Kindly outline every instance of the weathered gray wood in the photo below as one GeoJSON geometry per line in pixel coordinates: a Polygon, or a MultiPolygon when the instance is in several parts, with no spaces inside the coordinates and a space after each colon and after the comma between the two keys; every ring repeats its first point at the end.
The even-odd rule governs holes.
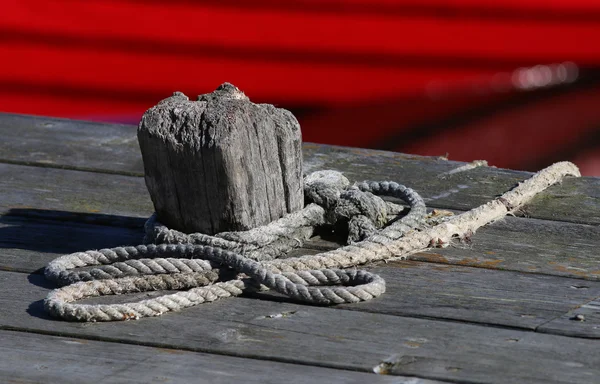
{"type": "Polygon", "coordinates": [[[5,383],[81,383],[110,381],[110,383],[233,383],[237,382],[250,383],[278,383],[287,382],[312,384],[317,383],[397,383],[432,384],[441,382],[415,378],[382,376],[365,373],[316,367],[307,368],[306,366],[251,359],[184,351],[173,349],[137,346],[124,344],[8,331],[0,331],[0,376],[5,383]]]}
{"type": "MultiPolygon", "coordinates": [[[[98,214],[139,217],[146,218],[154,212],[143,178],[108,174],[7,164],[0,164],[0,214],[8,214],[12,209],[25,210],[24,214],[28,214],[26,210],[41,209],[53,211],[75,212],[94,215],[98,214]]],[[[54,213],[48,212],[46,218],[51,218],[54,213]]],[[[36,213],[42,216],[42,211],[36,213]]],[[[59,216],[65,215],[59,212],[59,216]]]]}
{"type": "Polygon", "coordinates": [[[41,269],[51,260],[61,255],[91,249],[111,248],[116,246],[141,244],[144,235],[142,223],[136,228],[128,228],[90,224],[74,223],[67,221],[56,221],[8,216],[0,216],[0,269],[27,272],[31,272],[41,269]]]}
{"type": "MultiPolygon", "coordinates": [[[[451,359],[435,356],[422,356],[418,354],[395,356],[388,359],[382,364],[386,370],[387,374],[409,374],[427,371],[439,372],[442,376],[442,372],[468,370],[473,382],[484,382],[492,374],[498,382],[541,383],[572,383],[579,382],[592,383],[597,381],[597,373],[584,370],[583,374],[577,370],[583,368],[582,364],[572,361],[566,361],[560,362],[565,371],[560,378],[545,370],[537,370],[542,366],[547,366],[553,362],[533,354],[524,356],[522,360],[511,360],[481,359],[478,365],[471,365],[470,362],[458,356],[451,359]],[[511,373],[515,370],[520,370],[523,374],[515,379],[511,373]]],[[[506,340],[510,342],[521,342],[518,340],[506,340]]]]}
{"type": "MultiPolygon", "coordinates": [[[[532,174],[531,173],[485,167],[481,167],[442,178],[437,177],[464,164],[435,158],[381,151],[320,145],[305,143],[303,147],[305,172],[323,169],[335,169],[343,172],[353,180],[373,179],[392,180],[411,186],[425,197],[429,206],[434,207],[463,210],[472,208],[505,191],[532,174]]],[[[49,166],[99,170],[143,174],[139,149],[132,140],[133,127],[116,126],[39,117],[0,114],[0,133],[5,140],[0,146],[0,162],[22,162],[25,153],[44,154],[27,156],[27,163],[49,166]],[[68,137],[73,143],[68,145],[69,156],[63,155],[62,141],[69,142],[68,137]],[[110,140],[105,142],[101,127],[106,127],[110,140]],[[26,127],[25,134],[21,135],[15,127],[26,127]],[[53,125],[49,133],[44,125],[53,125]],[[12,123],[17,118],[19,123],[12,123]]],[[[600,178],[585,178],[568,179],[542,193],[531,202],[525,213],[529,217],[593,224],[600,224],[600,178]]],[[[37,184],[29,188],[40,188],[37,184]]]]}
{"type": "MultiPolygon", "coordinates": [[[[599,376],[597,341],[584,338],[599,338],[598,293],[598,262],[599,235],[597,226],[517,218],[509,218],[478,231],[470,247],[456,246],[420,254],[413,258],[434,263],[396,262],[371,267],[388,280],[388,293],[375,301],[339,308],[318,308],[290,303],[238,298],[205,305],[155,319],[113,324],[73,324],[47,320],[40,304],[48,289],[40,275],[0,272],[0,328],[39,332],[224,354],[295,363],[367,371],[376,367],[389,373],[464,382],[593,382],[599,376]],[[493,324],[513,329],[485,327],[472,323],[493,324]],[[535,272],[531,274],[502,271],[496,269],[535,272]],[[543,274],[571,276],[577,279],[548,276],[543,274]]],[[[141,222],[153,210],[141,178],[101,174],[122,172],[105,148],[94,148],[82,141],[69,148],[72,159],[65,159],[60,153],[32,156],[32,160],[14,159],[13,146],[0,144],[0,161],[39,165],[38,160],[55,159],[49,166],[87,169],[102,173],[81,172],[0,164],[0,213],[11,214],[0,221],[0,262],[23,271],[35,271],[58,253],[94,243],[93,249],[120,239],[136,244],[141,222]],[[85,155],[86,149],[105,157],[106,169],[96,155],[85,155]],[[28,241],[27,232],[36,234],[28,241]]],[[[304,146],[307,171],[326,168],[342,170],[353,179],[396,179],[422,192],[430,206],[465,209],[481,204],[530,174],[484,167],[441,177],[436,177],[463,164],[436,159],[383,152],[309,145],[304,146]]],[[[600,223],[600,178],[570,179],[537,197],[523,214],[538,218],[594,224],[600,223]]],[[[22,151],[33,151],[43,145],[43,135],[33,140],[34,146],[24,144],[22,151]]],[[[73,142],[87,138],[85,126],[81,138],[72,130],[73,142]]],[[[312,247],[331,247],[329,243],[316,241],[312,247]]],[[[119,150],[127,146],[120,140],[116,140],[119,150]]],[[[104,298],[105,302],[127,299],[104,298]]],[[[268,292],[258,296],[272,298],[268,292]]],[[[43,126],[31,129],[43,132],[43,126]]]]}
{"type": "MultiPolygon", "coordinates": [[[[574,279],[543,275],[446,265],[405,261],[397,261],[379,265],[369,269],[386,279],[386,292],[380,299],[349,305],[339,306],[345,309],[408,316],[448,319],[478,323],[523,328],[534,330],[595,298],[600,297],[600,282],[584,281],[574,279]]],[[[578,327],[573,327],[572,336],[588,337],[587,333],[580,333],[578,327]]],[[[600,318],[589,320],[600,326],[600,318]]]]}
{"type": "Polygon", "coordinates": [[[143,176],[143,166],[136,135],[136,127],[131,125],[109,124],[45,117],[38,117],[1,113],[0,118],[0,161],[49,167],[85,170],[99,172],[143,176]]]}
{"type": "Polygon", "coordinates": [[[453,321],[438,321],[320,307],[238,298],[224,300],[208,305],[201,305],[179,313],[168,314],[158,319],[151,318],[132,322],[85,324],[49,320],[41,307],[41,300],[49,290],[36,284],[43,284],[42,276],[33,275],[28,278],[22,273],[0,272],[0,308],[0,328],[7,329],[40,332],[70,337],[87,338],[153,346],[257,358],[285,362],[364,371],[370,372],[384,360],[417,356],[421,364],[417,370],[412,364],[395,366],[393,374],[405,375],[407,371],[422,378],[481,383],[529,382],[589,382],[596,379],[600,373],[600,367],[596,340],[574,338],[510,329],[464,324],[453,321]],[[484,372],[480,367],[489,367],[484,372]]]}
{"type": "Polygon", "coordinates": [[[543,220],[508,217],[481,229],[471,237],[472,244],[456,243],[445,249],[433,249],[427,252],[414,255],[410,258],[415,260],[446,263],[496,269],[564,276],[595,280],[600,280],[600,226],[585,225],[543,220]]]}
{"type": "Polygon", "coordinates": [[[302,208],[304,204],[303,192],[301,136],[299,123],[290,112],[267,104],[254,104],[235,86],[225,83],[212,93],[199,96],[197,101],[189,101],[188,97],[178,92],[149,109],[142,118],[138,132],[138,137],[144,163],[146,183],[160,221],[170,227],[187,233],[198,232],[213,234],[225,231],[246,230],[263,225],[302,208]]]}

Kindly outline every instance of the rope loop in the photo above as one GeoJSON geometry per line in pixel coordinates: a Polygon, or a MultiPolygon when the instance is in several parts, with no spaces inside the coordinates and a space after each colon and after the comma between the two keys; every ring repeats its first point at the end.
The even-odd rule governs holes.
{"type": "Polygon", "coordinates": [[[304,189],[307,205],[302,209],[264,226],[241,232],[224,232],[212,236],[199,233],[187,234],[165,227],[154,214],[146,221],[144,245],[121,247],[73,253],[53,260],[45,269],[45,277],[62,287],[51,291],[43,303],[46,311],[52,315],[70,321],[118,321],[154,316],[266,287],[299,301],[319,305],[354,303],[371,299],[385,293],[385,281],[377,274],[348,268],[391,257],[387,244],[424,225],[426,209],[423,199],[413,190],[397,183],[366,181],[352,185],[341,173],[334,171],[319,171],[305,176],[304,189]],[[292,258],[282,258],[286,253],[301,246],[324,224],[348,232],[348,245],[325,253],[292,258]],[[174,290],[178,292],[136,302],[120,304],[76,304],[75,301],[98,296],[138,293],[158,290],[174,290]],[[401,218],[398,214],[404,210],[397,205],[384,201],[380,195],[401,199],[409,205],[410,212],[401,218]]]}

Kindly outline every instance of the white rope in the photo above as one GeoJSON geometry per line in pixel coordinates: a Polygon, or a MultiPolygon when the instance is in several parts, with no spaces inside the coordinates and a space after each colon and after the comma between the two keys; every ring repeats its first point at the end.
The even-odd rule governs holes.
{"type": "Polygon", "coordinates": [[[64,287],[51,291],[43,304],[51,315],[73,321],[109,321],[137,319],[141,317],[154,316],[226,297],[237,296],[248,290],[270,288],[299,301],[322,305],[357,302],[371,299],[385,293],[385,281],[378,276],[369,272],[343,269],[371,262],[393,258],[401,258],[436,245],[450,242],[453,237],[475,233],[478,228],[502,217],[521,206],[542,190],[570,175],[579,176],[579,172],[573,164],[564,162],[546,168],[501,197],[431,228],[426,228],[424,222],[426,211],[422,198],[412,190],[393,182],[363,182],[352,186],[339,172],[325,171],[313,173],[305,178],[305,195],[311,203],[299,212],[291,214],[266,226],[243,232],[229,232],[211,236],[200,234],[186,234],[168,229],[151,216],[146,226],[146,242],[161,243],[83,252],[62,256],[51,262],[45,270],[46,277],[64,287]],[[321,254],[294,258],[276,259],[282,253],[301,246],[312,235],[315,228],[327,224],[337,226],[347,224],[350,245],[321,254]],[[78,300],[95,296],[144,292],[153,290],[181,290],[175,293],[133,303],[101,305],[73,304],[78,300]],[[411,208],[409,214],[384,228],[389,205],[375,195],[395,196],[407,202],[411,208]]]}

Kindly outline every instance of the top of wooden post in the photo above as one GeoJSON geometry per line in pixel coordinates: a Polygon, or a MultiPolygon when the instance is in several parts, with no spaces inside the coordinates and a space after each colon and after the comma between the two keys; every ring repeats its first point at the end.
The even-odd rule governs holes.
{"type": "Polygon", "coordinates": [[[187,233],[196,232],[212,234],[224,231],[243,230],[266,224],[303,207],[301,134],[298,122],[289,111],[266,104],[254,104],[235,86],[226,82],[211,93],[198,96],[198,101],[192,101],[180,91],[146,111],[139,125],[138,136],[144,164],[146,183],[160,221],[170,227],[187,233]]]}

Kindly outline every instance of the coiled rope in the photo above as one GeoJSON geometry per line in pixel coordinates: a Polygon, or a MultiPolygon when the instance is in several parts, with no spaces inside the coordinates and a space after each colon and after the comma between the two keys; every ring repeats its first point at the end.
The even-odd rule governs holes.
{"type": "Polygon", "coordinates": [[[154,316],[222,298],[240,295],[245,291],[269,288],[300,301],[322,305],[359,302],[377,297],[385,291],[385,281],[371,272],[343,269],[366,263],[394,258],[402,259],[411,254],[441,244],[447,244],[454,238],[474,234],[478,228],[512,213],[544,189],[560,181],[567,175],[581,176],[576,165],[562,161],[542,170],[510,191],[487,203],[432,227],[425,225],[426,208],[423,199],[413,190],[393,182],[364,182],[353,185],[340,173],[333,171],[316,172],[305,177],[305,194],[308,204],[305,208],[267,225],[244,232],[226,232],[211,236],[203,234],[186,234],[170,229],[159,223],[154,215],[146,222],[146,245],[74,253],[54,259],[45,270],[46,277],[64,287],[51,291],[44,302],[45,309],[54,316],[73,321],[112,321],[154,316]],[[316,255],[293,258],[277,258],[283,253],[299,247],[314,233],[315,228],[326,224],[347,226],[349,245],[316,255]],[[155,290],[180,290],[175,293],[136,302],[121,304],[74,304],[77,300],[98,296],[145,292],[155,290]],[[378,195],[392,196],[404,200],[410,207],[410,213],[386,226],[388,214],[399,207],[384,202],[378,195]]]}
{"type": "Polygon", "coordinates": [[[52,291],[45,300],[45,308],[51,315],[73,321],[112,321],[154,316],[226,297],[241,295],[245,290],[259,289],[263,286],[303,302],[324,305],[364,301],[381,295],[385,290],[385,281],[371,272],[341,269],[382,259],[386,244],[425,223],[426,209],[423,199],[413,190],[394,182],[364,182],[353,185],[338,171],[319,171],[305,177],[305,195],[309,204],[302,210],[288,215],[265,226],[242,232],[226,232],[211,236],[198,233],[186,234],[170,229],[159,223],[155,214],[146,223],[145,245],[74,253],[54,259],[45,270],[45,277],[63,287],[52,291]],[[313,234],[316,228],[326,224],[347,227],[349,246],[317,255],[283,259],[276,258],[304,244],[313,234]],[[77,300],[97,296],[144,292],[154,290],[187,290],[133,303],[100,305],[74,304],[77,300]],[[390,196],[404,200],[410,207],[410,213],[385,227],[391,205],[382,200],[378,195],[390,196]],[[233,271],[238,274],[233,278],[223,282],[233,271]]]}

